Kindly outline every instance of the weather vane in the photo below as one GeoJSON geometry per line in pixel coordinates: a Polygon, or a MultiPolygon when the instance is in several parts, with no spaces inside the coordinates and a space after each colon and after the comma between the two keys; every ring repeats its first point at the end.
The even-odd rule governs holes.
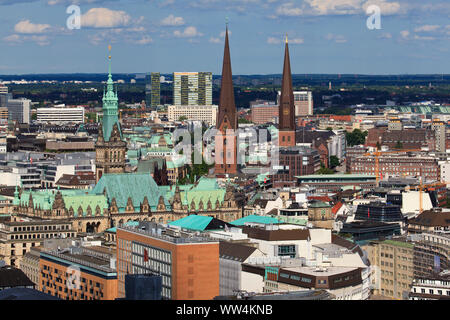
{"type": "Polygon", "coordinates": [[[227,15],[226,20],[226,25],[228,28],[229,22],[229,18],[227,15]]]}
{"type": "Polygon", "coordinates": [[[111,45],[108,45],[109,57],[110,61],[111,59],[111,49],[112,49],[111,45]]]}

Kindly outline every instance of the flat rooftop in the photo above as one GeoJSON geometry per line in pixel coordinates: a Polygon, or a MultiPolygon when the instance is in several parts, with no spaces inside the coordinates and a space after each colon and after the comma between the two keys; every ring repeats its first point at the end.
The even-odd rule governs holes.
{"type": "Polygon", "coordinates": [[[284,270],[299,273],[318,277],[325,276],[330,276],[337,275],[355,270],[359,268],[353,267],[327,267],[323,270],[327,270],[325,271],[319,271],[314,267],[290,267],[288,268],[282,268],[282,270],[284,270]]]}

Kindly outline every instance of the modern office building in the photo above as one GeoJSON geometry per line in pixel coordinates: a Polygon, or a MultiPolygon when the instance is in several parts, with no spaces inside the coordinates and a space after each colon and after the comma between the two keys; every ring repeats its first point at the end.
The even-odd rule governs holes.
{"type": "Polygon", "coordinates": [[[168,117],[169,121],[179,121],[179,119],[183,117],[190,121],[200,121],[205,123],[210,126],[215,126],[216,124],[218,109],[217,105],[195,105],[190,106],[184,105],[176,106],[178,105],[173,105],[168,107],[168,117]]]}
{"type": "Polygon", "coordinates": [[[117,228],[117,250],[118,294],[119,298],[125,298],[125,275],[130,274],[152,274],[156,273],[162,275],[162,298],[176,300],[209,300],[219,295],[219,242],[210,238],[197,236],[194,232],[182,231],[178,228],[168,227],[150,222],[142,222],[137,226],[128,226],[122,225],[117,228]]]}
{"type": "Polygon", "coordinates": [[[161,93],[160,78],[161,76],[159,72],[152,72],[151,75],[151,106],[152,110],[158,107],[161,103],[161,96],[160,98],[161,93]]]}
{"type": "MultiPolygon", "coordinates": [[[[295,116],[304,116],[313,115],[313,105],[314,107],[312,92],[310,91],[294,91],[294,93],[295,116]]],[[[280,101],[281,93],[279,90],[278,92],[277,102],[279,106],[280,101]]]]}
{"type": "Polygon", "coordinates": [[[212,72],[176,72],[173,74],[174,82],[174,86],[173,101],[174,105],[212,105],[212,72]]]}
{"type": "Polygon", "coordinates": [[[7,108],[9,98],[10,99],[12,99],[12,95],[9,93],[8,92],[8,87],[1,85],[0,86],[0,108],[7,108]]]}
{"type": "Polygon", "coordinates": [[[16,121],[20,123],[29,124],[31,119],[31,100],[23,98],[21,99],[8,99],[7,104],[8,111],[9,115],[9,120],[11,120],[16,121]]]}
{"type": "Polygon", "coordinates": [[[94,247],[72,247],[59,250],[45,250],[40,253],[40,269],[41,273],[39,290],[43,292],[60,298],[66,300],[115,300],[117,297],[117,282],[116,261],[115,252],[111,252],[109,248],[92,246],[94,247]]]}
{"type": "Polygon", "coordinates": [[[84,123],[85,109],[82,107],[74,107],[56,106],[52,108],[37,108],[37,117],[36,122],[40,123],[44,123],[60,125],[69,124],[79,124],[84,123]]]}

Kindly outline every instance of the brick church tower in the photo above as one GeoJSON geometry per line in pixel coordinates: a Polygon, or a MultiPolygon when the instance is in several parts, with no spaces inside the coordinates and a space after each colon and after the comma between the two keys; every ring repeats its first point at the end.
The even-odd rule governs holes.
{"type": "Polygon", "coordinates": [[[295,131],[296,128],[295,123],[295,108],[290,61],[288,42],[288,38],[286,36],[286,42],[284,63],[281,94],[280,100],[279,113],[279,147],[290,147],[296,145],[295,136],[296,138],[295,131]]]}
{"type": "Polygon", "coordinates": [[[215,155],[216,159],[215,170],[215,174],[237,174],[237,135],[236,137],[238,126],[233,85],[228,31],[228,25],[226,31],[224,55],[220,98],[217,123],[217,128],[222,134],[215,137],[215,155]]]}

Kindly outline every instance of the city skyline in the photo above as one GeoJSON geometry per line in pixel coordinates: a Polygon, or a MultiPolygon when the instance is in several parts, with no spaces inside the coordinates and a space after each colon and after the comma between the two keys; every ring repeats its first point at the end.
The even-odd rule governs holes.
{"type": "Polygon", "coordinates": [[[65,24],[70,15],[65,12],[71,1],[55,0],[49,1],[27,0],[15,1],[1,0],[0,6],[4,16],[0,23],[0,41],[2,45],[2,62],[0,66],[0,74],[12,74],[105,73],[103,60],[107,54],[106,45],[113,44],[115,73],[144,73],[157,71],[166,74],[178,71],[206,70],[220,75],[222,45],[224,41],[224,24],[229,16],[231,54],[234,58],[233,73],[237,75],[256,74],[280,74],[281,66],[279,58],[283,53],[283,39],[287,33],[289,37],[293,74],[436,74],[449,73],[448,59],[450,28],[448,21],[450,5],[441,0],[434,0],[427,4],[421,4],[417,1],[384,1],[342,0],[337,4],[330,1],[279,1],[267,0],[230,1],[221,2],[209,0],[182,2],[178,0],[154,1],[135,0],[125,2],[121,0],[111,1],[75,1],[81,8],[81,30],[69,30],[65,24]],[[368,16],[365,9],[371,4],[377,4],[381,10],[381,29],[369,30],[366,24],[368,16]]]}

